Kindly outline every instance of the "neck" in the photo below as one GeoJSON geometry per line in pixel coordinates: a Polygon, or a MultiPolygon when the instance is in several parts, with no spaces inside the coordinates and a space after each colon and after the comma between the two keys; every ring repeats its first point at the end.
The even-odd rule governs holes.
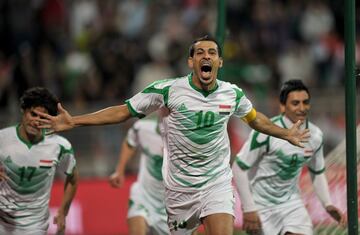
{"type": "Polygon", "coordinates": [[[203,90],[206,91],[210,91],[216,87],[216,79],[213,79],[211,83],[207,84],[205,84],[201,82],[199,77],[194,74],[193,73],[192,80],[193,84],[198,88],[203,90]]]}
{"type": "Polygon", "coordinates": [[[21,123],[19,129],[19,133],[22,139],[26,140],[28,142],[33,144],[39,142],[41,140],[42,136],[41,132],[40,131],[40,135],[32,135],[26,132],[24,127],[21,123]]]}

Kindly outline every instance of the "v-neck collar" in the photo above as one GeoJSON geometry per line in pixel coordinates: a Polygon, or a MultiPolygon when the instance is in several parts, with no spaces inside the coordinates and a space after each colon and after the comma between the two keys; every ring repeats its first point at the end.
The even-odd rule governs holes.
{"type": "Polygon", "coordinates": [[[216,80],[216,83],[213,89],[212,89],[208,91],[201,89],[195,86],[195,85],[192,80],[193,74],[194,73],[190,73],[188,76],[188,80],[191,87],[195,90],[199,92],[205,97],[206,97],[218,89],[218,83],[216,80]]]}

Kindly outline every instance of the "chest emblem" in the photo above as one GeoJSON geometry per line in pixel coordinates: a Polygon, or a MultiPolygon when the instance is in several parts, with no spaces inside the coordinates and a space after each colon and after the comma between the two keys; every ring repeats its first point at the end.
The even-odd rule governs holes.
{"type": "Polygon", "coordinates": [[[220,104],[218,108],[219,110],[219,114],[222,115],[230,115],[231,109],[232,109],[231,105],[220,104]]]}
{"type": "Polygon", "coordinates": [[[51,168],[54,164],[53,165],[53,160],[40,160],[40,164],[39,162],[40,168],[51,168]]]}

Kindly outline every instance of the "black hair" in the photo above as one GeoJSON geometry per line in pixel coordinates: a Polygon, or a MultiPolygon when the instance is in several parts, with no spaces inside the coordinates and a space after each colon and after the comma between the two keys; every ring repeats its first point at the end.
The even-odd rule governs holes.
{"type": "Polygon", "coordinates": [[[36,87],[26,90],[20,99],[20,106],[22,110],[24,110],[35,107],[42,107],[46,109],[50,115],[54,116],[58,114],[57,103],[59,102],[57,97],[51,93],[48,89],[41,87],[36,87]]]}
{"type": "Polygon", "coordinates": [[[216,43],[218,51],[219,56],[221,57],[222,55],[222,51],[220,46],[217,40],[214,38],[208,35],[205,35],[205,36],[195,39],[191,45],[189,49],[189,56],[192,57],[193,57],[195,50],[195,45],[197,42],[204,41],[211,41],[215,43],[216,43]]]}
{"type": "Polygon", "coordinates": [[[288,94],[293,91],[306,91],[310,99],[310,94],[308,89],[300,79],[291,79],[293,80],[289,80],[283,83],[282,87],[281,87],[279,99],[281,104],[286,104],[287,98],[288,98],[288,94]]]}

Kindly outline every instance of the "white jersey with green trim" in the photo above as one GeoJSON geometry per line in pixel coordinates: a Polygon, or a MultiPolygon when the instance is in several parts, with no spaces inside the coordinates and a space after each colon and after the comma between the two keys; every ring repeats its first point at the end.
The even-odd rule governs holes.
{"type": "Polygon", "coordinates": [[[144,119],[136,122],[129,130],[127,134],[127,141],[130,146],[141,149],[140,162],[139,172],[138,174],[137,181],[144,190],[153,198],[158,201],[164,201],[164,191],[165,189],[163,183],[162,171],[163,155],[163,144],[158,121],[153,119],[144,119]]]}
{"type": "Polygon", "coordinates": [[[142,117],[160,108],[164,107],[168,109],[168,115],[163,123],[164,127],[164,151],[163,174],[165,187],[171,190],[181,191],[186,192],[206,189],[216,184],[220,184],[226,182],[231,182],[232,174],[229,163],[230,157],[230,145],[227,130],[228,121],[231,115],[242,117],[246,116],[252,109],[252,104],[246,97],[241,89],[230,83],[218,80],[216,87],[212,90],[206,92],[195,87],[192,81],[192,73],[187,76],[174,79],[157,81],[151,84],[142,91],[126,101],[129,109],[133,116],[142,117]]]}
{"type": "MultiPolygon", "coordinates": [[[[307,120],[301,128],[309,128],[311,135],[308,143],[305,144],[305,149],[295,146],[284,140],[263,134],[253,130],[242,148],[236,157],[236,162],[241,169],[248,170],[248,174],[253,198],[259,209],[270,207],[276,205],[292,200],[301,200],[298,183],[302,168],[306,164],[308,167],[309,171],[315,174],[321,174],[325,169],[325,165],[323,153],[323,133],[319,128],[307,120]]],[[[281,115],[271,119],[275,124],[284,128],[289,128],[294,124],[285,116],[281,115]]]]}
{"type": "Polygon", "coordinates": [[[41,141],[35,144],[32,144],[19,137],[19,125],[10,127],[0,130],[0,164],[8,179],[0,181],[0,234],[5,229],[11,229],[29,231],[46,231],[48,226],[49,212],[48,207],[51,189],[57,167],[66,174],[72,174],[74,168],[76,164],[71,144],[64,138],[58,135],[44,135],[41,141]]]}

